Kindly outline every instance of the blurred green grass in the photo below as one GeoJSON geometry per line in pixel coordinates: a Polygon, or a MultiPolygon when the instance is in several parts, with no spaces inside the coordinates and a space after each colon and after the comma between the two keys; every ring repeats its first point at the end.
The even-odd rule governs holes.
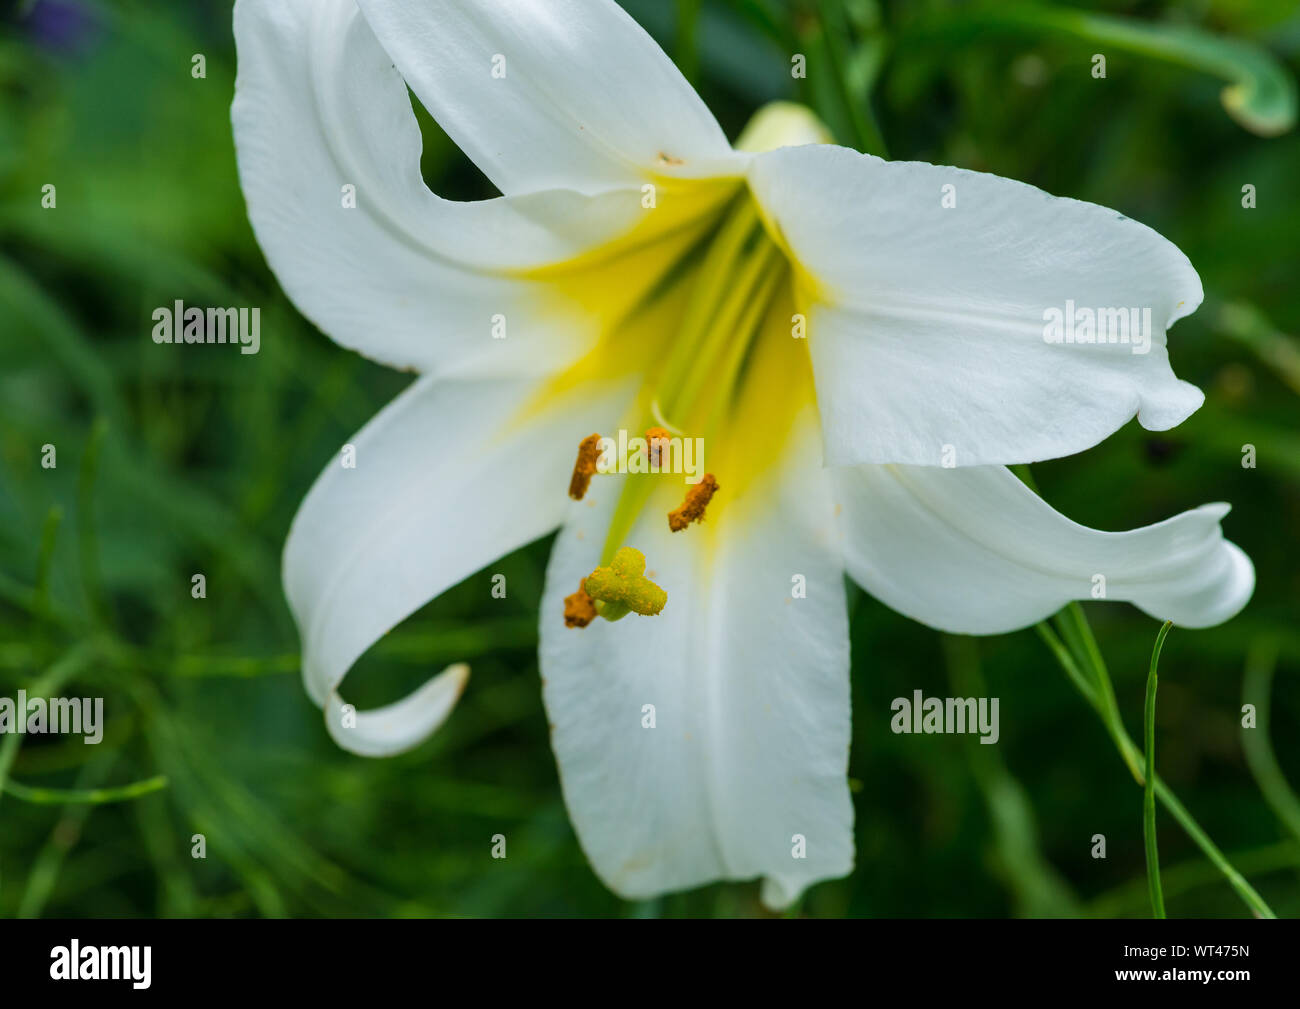
{"type": "MultiPolygon", "coordinates": [[[[122,803],[42,805],[0,795],[0,915],[758,915],[757,886],[729,883],[631,906],[611,896],[591,873],[565,817],[535,667],[537,610],[549,540],[490,565],[508,576],[509,598],[490,599],[485,571],[429,605],[367,655],[347,684],[361,707],[393,699],[449,660],[471,661],[472,682],[448,726],[416,751],[385,762],[353,758],[331,744],[297,677],[297,638],[279,589],[279,552],[297,504],[328,457],[409,380],[336,347],[294,312],[267,269],[246,222],[228,123],[234,64],[227,2],[170,3],[92,3],[84,35],[52,49],[13,8],[0,26],[0,696],[11,696],[52,668],[68,676],[64,693],[106,697],[105,743],[27,737],[9,774],[27,786],[94,789],[166,775],[166,789],[122,803]],[[174,301],[262,306],[262,352],[157,347],[149,338],[151,308],[174,301]],[[489,858],[494,833],[509,837],[509,858],[489,858]],[[58,210],[40,208],[44,184],[57,184],[58,210]],[[191,54],[207,56],[207,79],[190,78],[191,54]],[[207,859],[190,858],[192,834],[207,836],[207,859]],[[191,599],[190,576],[206,575],[207,599],[191,599]],[[56,445],[57,469],[40,468],[42,445],[56,445]]],[[[1300,845],[1268,807],[1243,756],[1239,718],[1246,656],[1277,651],[1271,733],[1282,771],[1300,779],[1300,441],[1296,360],[1300,137],[1256,137],[1226,115],[1212,76],[1048,31],[995,29],[977,6],[939,0],[905,3],[628,0],[627,7],[687,70],[732,137],[760,103],[783,96],[811,102],[847,144],[877,129],[892,156],[982,169],[1111,206],[1154,227],[1185,250],[1205,281],[1206,304],[1171,333],[1174,369],[1207,391],[1206,406],[1182,427],[1156,436],[1132,424],[1094,451],[1033,468],[1044,497],[1081,523],[1114,530],[1147,523],[1209,500],[1233,503],[1225,531],[1256,561],[1259,588],[1247,611],[1220,629],[1172,632],[1162,659],[1157,738],[1162,775],[1281,916],[1300,913],[1300,845]],[[808,80],[790,79],[790,53],[810,53],[808,80]],[[1107,80],[1090,77],[1092,52],[1109,51],[1107,80]],[[1258,468],[1241,468],[1242,445],[1257,446],[1258,468]],[[1257,186],[1258,209],[1241,208],[1245,183],[1257,186]]],[[[811,890],[797,912],[811,916],[999,916],[1013,914],[1147,914],[1140,795],[1098,724],[1032,632],[978,640],[941,637],[851,588],[854,730],[850,772],[857,809],[857,871],[811,890]],[[1003,735],[994,755],[967,737],[898,737],[888,731],[889,701],[914,689],[942,695],[975,676],[1001,701],[1003,735]],[[1105,861],[1089,857],[1094,833],[1109,839],[1105,861]]],[[[1294,77],[1300,55],[1300,17],[1287,1],[1080,4],[1149,25],[1195,25],[1272,52],[1294,77]]],[[[1155,622],[1127,606],[1088,605],[1131,732],[1137,727],[1155,622]]],[[[1241,904],[1166,817],[1159,840],[1170,915],[1242,915],[1241,904]]],[[[482,178],[427,121],[424,174],[440,193],[467,199],[490,193],[482,178]]]]}

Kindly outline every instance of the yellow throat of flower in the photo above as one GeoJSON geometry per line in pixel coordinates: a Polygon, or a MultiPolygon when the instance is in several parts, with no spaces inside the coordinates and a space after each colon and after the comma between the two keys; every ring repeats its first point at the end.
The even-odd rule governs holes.
{"type": "MultiPolygon", "coordinates": [[[[761,493],[761,478],[784,448],[797,412],[815,400],[803,312],[812,282],[792,258],[776,228],[763,215],[744,178],[654,179],[642,221],[620,238],[575,260],[529,274],[600,322],[600,337],[590,352],[550,382],[535,410],[592,379],[636,377],[639,390],[622,421],[625,431],[644,438],[645,472],[631,466],[614,510],[598,566],[566,601],[565,624],[585,627],[596,615],[615,621],[630,612],[651,616],[663,610],[667,595],[644,575],[645,557],[625,541],[653,499],[671,499],[678,507],[666,508],[664,520],[673,533],[707,537],[707,529],[747,494],[761,493]],[[710,460],[707,473],[686,475],[673,465],[673,438],[701,439],[710,460]]],[[[736,142],[737,149],[751,152],[831,140],[823,125],[804,107],[780,101],[759,111],[736,142]]],[[[570,486],[570,496],[580,500],[601,476],[601,433],[581,438],[570,486]]]]}

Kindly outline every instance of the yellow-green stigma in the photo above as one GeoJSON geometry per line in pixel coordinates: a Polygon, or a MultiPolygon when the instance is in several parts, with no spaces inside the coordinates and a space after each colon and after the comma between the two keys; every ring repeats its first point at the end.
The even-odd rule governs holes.
{"type": "Polygon", "coordinates": [[[614,556],[609,565],[597,567],[583,582],[581,589],[593,601],[596,614],[610,621],[618,620],[630,612],[645,616],[658,615],[667,603],[667,593],[645,575],[646,559],[640,551],[631,547],[622,547],[614,556]]]}

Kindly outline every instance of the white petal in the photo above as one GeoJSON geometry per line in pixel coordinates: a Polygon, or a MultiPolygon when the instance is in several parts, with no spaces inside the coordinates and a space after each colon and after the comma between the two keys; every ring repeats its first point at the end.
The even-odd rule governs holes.
{"type": "Polygon", "coordinates": [[[447,133],[503,193],[510,194],[564,187],[588,193],[644,180],[651,174],[692,177],[738,173],[745,159],[733,153],[711,113],[661,49],[622,9],[609,0],[448,0],[436,4],[406,0],[362,0],[362,8],[389,55],[421,101],[447,133]]]}
{"type": "Polygon", "coordinates": [[[566,490],[578,441],[615,417],[623,391],[580,389],[573,398],[524,421],[519,414],[535,389],[524,381],[451,381],[424,377],[415,382],[352,439],[355,467],[346,469],[341,456],[330,463],[309,492],[292,524],[284,555],[285,591],[303,639],[303,680],[316,703],[327,706],[331,733],[347,748],[368,754],[409,747],[441,723],[464,682],[453,669],[398,705],[361,715],[355,729],[341,728],[336,690],[350,667],[377,640],[422,605],[495,559],[553,530],[563,518],[566,490]]]}
{"type": "Polygon", "coordinates": [[[406,87],[352,0],[238,0],[234,19],[239,68],[232,114],[241,183],[256,236],[282,286],[303,314],[340,344],[397,367],[502,374],[561,368],[595,337],[590,320],[563,305],[543,286],[517,279],[519,269],[568,260],[627,231],[644,216],[639,187],[588,198],[570,191],[462,204],[441,199],[426,189],[419,172],[421,140],[406,87]],[[493,339],[495,316],[504,318],[508,339],[493,339]],[[355,207],[345,206],[344,186],[354,187],[355,207]]]}
{"type": "MultiPolygon", "coordinates": [[[[563,600],[597,564],[620,478],[598,477],[591,491],[599,505],[574,507],[553,551],[541,612],[541,663],[546,701],[566,802],[583,847],[601,880],[624,898],[646,897],[722,879],[765,878],[764,900],[784,906],[816,880],[846,875],[853,867],[853,812],[845,777],[850,736],[849,661],[843,578],[825,480],[818,469],[804,467],[796,481],[730,501],[723,485],[704,523],[670,535],[664,514],[681,501],[678,493],[651,504],[626,543],[641,549],[669,600],[662,614],[570,629],[562,625],[563,600]],[[796,574],[806,579],[807,598],[792,598],[796,574]],[[793,857],[798,834],[806,840],[806,859],[793,857]],[[654,705],[655,728],[643,728],[647,705],[654,705]]],[[[810,458],[817,459],[815,431],[809,430],[810,458]]]]}
{"type": "Polygon", "coordinates": [[[1141,529],[1114,533],[1089,529],[1063,517],[1003,467],[944,468],[897,466],[863,466],[834,471],[843,511],[844,553],[849,574],[867,591],[903,614],[941,630],[989,635],[1025,627],[1055,612],[1070,601],[1092,599],[1103,575],[1105,599],[1131,602],[1154,617],[1188,627],[1208,627],[1230,618],[1246,604],[1254,588],[1254,569],[1243,551],[1223,538],[1220,521],[1230,508],[1224,504],[1209,504],[1141,529]]]}
{"type": "Polygon", "coordinates": [[[959,465],[1027,462],[1066,455],[1096,444],[1135,415],[1146,428],[1162,430],[1182,422],[1204,400],[1199,390],[1175,377],[1166,358],[1165,329],[1200,305],[1202,286],[1185,255],[1153,231],[1106,208],[1049,195],[1030,186],[981,173],[909,162],[889,163],[839,147],[809,146],[761,154],[751,165],[750,182],[770,221],[814,283],[809,294],[808,331],[823,421],[827,461],[835,466],[862,462],[943,465],[946,445],[959,465]],[[1080,309],[1150,309],[1149,352],[1134,354],[1135,344],[1052,344],[1044,341],[1045,315],[1053,307],[1064,313],[1069,299],[1080,309]]]}
{"type": "Polygon", "coordinates": [[[450,714],[468,681],[469,667],[463,663],[449,667],[402,700],[373,711],[357,712],[347,705],[337,692],[331,692],[325,706],[326,726],[331,735],[339,745],[357,754],[377,757],[394,755],[417,746],[438,729],[450,714]]]}

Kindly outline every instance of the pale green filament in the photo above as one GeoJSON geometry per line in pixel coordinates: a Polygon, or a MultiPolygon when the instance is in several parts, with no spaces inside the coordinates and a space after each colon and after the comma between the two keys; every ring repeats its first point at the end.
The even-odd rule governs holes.
{"type": "MultiPolygon", "coordinates": [[[[728,431],[728,422],[743,402],[738,391],[752,362],[773,360],[755,352],[758,339],[776,337],[770,313],[792,298],[794,274],[781,240],[773,237],[752,193],[742,181],[724,207],[715,201],[701,231],[713,230],[698,260],[693,251],[665,274],[666,283],[685,293],[685,302],[666,348],[657,349],[636,407],[624,421],[637,429],[663,428],[678,436],[705,440],[743,438],[745,433],[728,431]]],[[[591,618],[591,606],[603,619],[618,620],[631,612],[654,616],[666,606],[667,594],[645,575],[645,556],[624,544],[657,486],[654,473],[628,473],[615,504],[597,568],[583,581],[583,590],[566,600],[566,624],[584,627],[591,618]]],[[[758,112],[737,142],[738,150],[764,151],[787,145],[828,142],[829,133],[810,111],[788,103],[776,103],[758,112]]],[[[674,533],[683,529],[678,510],[664,516],[674,533]]],[[[724,458],[734,464],[737,453],[724,450],[724,458]]],[[[713,491],[719,486],[710,474],[705,474],[713,491]]]]}
{"type": "MultiPolygon", "coordinates": [[[[788,274],[787,260],[767,234],[752,197],[746,190],[735,199],[704,257],[667,362],[656,380],[651,401],[660,415],[644,417],[640,428],[665,421],[686,436],[713,436],[730,401],[742,364],[761,328],[773,295],[788,274]]],[[[625,540],[655,487],[652,477],[631,474],[625,482],[602,551],[602,560],[607,564],[625,540]]]]}

